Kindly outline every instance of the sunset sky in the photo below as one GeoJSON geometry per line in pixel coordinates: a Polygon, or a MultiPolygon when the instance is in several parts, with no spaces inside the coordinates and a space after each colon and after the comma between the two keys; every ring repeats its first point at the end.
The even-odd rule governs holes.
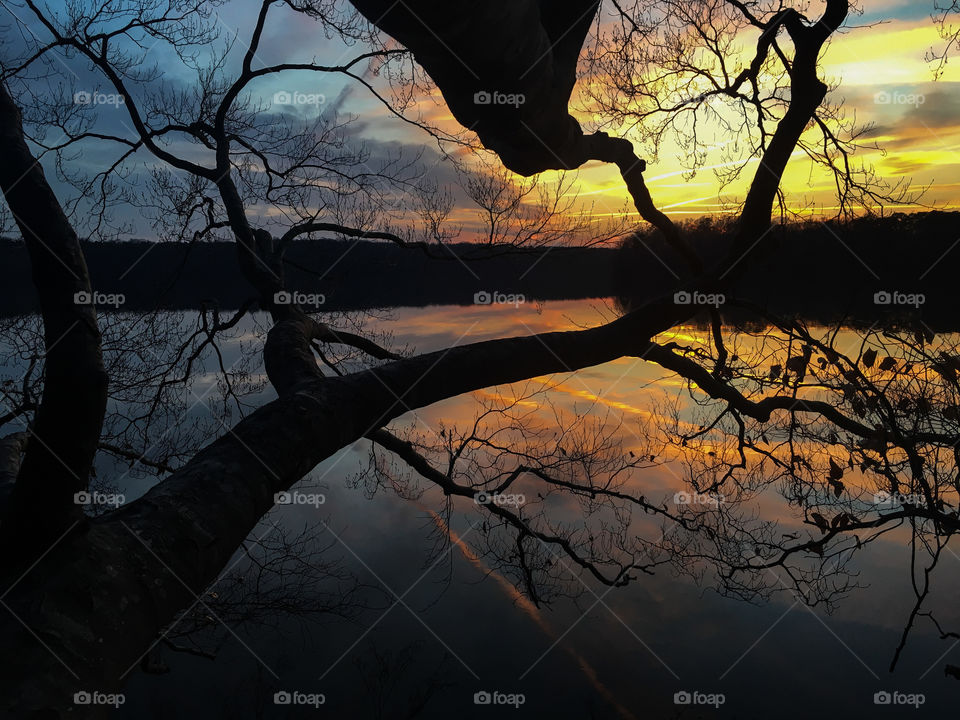
{"type": "MultiPolygon", "coordinates": [[[[960,132],[960,58],[947,64],[940,78],[934,82],[934,67],[924,56],[944,44],[932,19],[934,0],[863,0],[864,14],[851,14],[844,30],[833,38],[822,59],[822,77],[836,87],[829,99],[843,102],[847,115],[861,125],[874,124],[864,141],[881,145],[882,151],[866,149],[853,159],[875,169],[878,176],[891,183],[909,181],[915,190],[925,189],[921,205],[891,206],[886,210],[960,209],[960,165],[957,160],[960,132]]],[[[270,111],[270,100],[279,90],[323,94],[327,100],[319,107],[277,107],[278,112],[298,114],[335,113],[340,117],[351,117],[350,136],[367,147],[374,161],[400,149],[409,156],[420,153],[428,175],[441,188],[452,189],[455,203],[450,219],[464,229],[459,238],[469,240],[478,227],[476,210],[456,187],[457,174],[437,151],[435,142],[424,132],[392,116],[380,102],[355,81],[341,75],[289,72],[256,81],[249,89],[270,111]]],[[[668,139],[645,175],[656,204],[678,219],[730,212],[745,193],[750,172],[722,192],[712,167],[722,167],[736,139],[725,132],[703,128],[709,149],[704,167],[691,177],[685,170],[684,150],[668,139]]],[[[256,60],[262,64],[315,61],[333,65],[364,51],[325,37],[317,24],[279,4],[272,8],[256,60]]],[[[629,196],[615,166],[592,162],[580,169],[570,188],[597,221],[622,216],[629,196]]],[[[809,162],[798,149],[782,183],[791,210],[829,216],[837,204],[832,178],[809,162]]],[[[231,2],[218,9],[216,17],[224,42],[235,37],[234,62],[238,63],[257,17],[250,2],[231,2]]],[[[180,91],[192,92],[197,76],[167,49],[150,47],[146,58],[164,69],[160,81],[180,91]]],[[[452,131],[459,129],[437,91],[433,97],[419,97],[411,113],[452,131]]],[[[65,58],[63,79],[75,88],[111,92],[103,78],[65,58]]],[[[117,148],[91,144],[71,161],[99,171],[117,156],[117,148]]],[[[102,107],[98,121],[104,130],[129,134],[129,118],[122,107],[102,107]]],[[[576,90],[571,111],[588,130],[593,119],[576,90]]],[[[752,54],[756,33],[742,40],[741,67],[752,54]]],[[[152,230],[134,213],[135,234],[150,238],[152,230]]],[[[141,150],[142,167],[159,162],[141,150]]],[[[33,25],[28,12],[20,10],[17,21],[33,25]]],[[[556,173],[542,173],[540,182],[556,182],[556,173]]],[[[650,157],[649,149],[637,144],[640,156],[650,157]]],[[[42,38],[46,31],[38,26],[34,34],[42,38]]]]}
{"type": "MultiPolygon", "coordinates": [[[[839,87],[828,97],[835,102],[841,99],[859,123],[876,125],[869,137],[886,151],[864,150],[857,157],[889,181],[910,180],[915,188],[930,186],[921,201],[943,209],[960,207],[960,169],[957,152],[960,147],[960,62],[949,63],[940,79],[934,82],[932,67],[925,59],[926,52],[943,44],[930,16],[934,3],[903,0],[866,0],[866,14],[848,21],[849,28],[834,39],[823,57],[823,77],[839,87]],[[876,102],[890,98],[891,103],[876,102]]],[[[710,171],[702,172],[689,182],[684,179],[679,161],[670,162],[664,155],[660,164],[649,169],[646,179],[654,197],[673,216],[696,216],[723,211],[725,203],[718,197],[718,185],[710,171]]],[[[805,206],[811,200],[828,212],[836,207],[835,194],[829,177],[817,169],[811,174],[811,163],[798,152],[789,166],[782,186],[795,207],[805,206]]],[[[582,174],[589,191],[616,206],[626,191],[617,174],[602,166],[586,169],[582,174]]],[[[731,187],[724,199],[741,198],[746,185],[731,187]]]]}
{"type": "MultiPolygon", "coordinates": [[[[889,182],[910,181],[915,190],[926,188],[921,203],[941,209],[960,209],[960,168],[957,151],[960,146],[960,61],[948,62],[940,78],[934,81],[934,67],[924,56],[944,44],[930,16],[934,9],[933,0],[865,0],[864,14],[851,16],[844,31],[835,37],[823,56],[822,78],[839,86],[828,96],[834,103],[842,100],[848,115],[862,125],[875,125],[863,142],[880,144],[882,151],[865,149],[855,157],[889,182]]],[[[709,165],[723,163],[722,148],[732,140],[718,132],[706,168],[691,178],[686,176],[680,147],[661,151],[659,162],[650,166],[645,178],[657,204],[678,219],[731,211],[731,203],[744,196],[746,182],[737,182],[721,196],[718,182],[709,165]]],[[[831,177],[816,168],[798,151],[788,168],[783,185],[792,209],[812,208],[828,216],[837,204],[831,177]]],[[[578,193],[586,201],[593,201],[593,212],[599,216],[620,213],[628,193],[615,167],[593,162],[579,171],[578,193]]],[[[415,134],[364,101],[359,101],[363,119],[408,142],[414,142],[415,134]],[[372,111],[379,116],[373,119],[365,112],[372,111]]],[[[424,104],[426,114],[432,121],[454,123],[445,108],[424,104]]],[[[909,211],[925,208],[900,204],[886,209],[909,211]]],[[[590,118],[579,117],[585,126],[590,118]]]]}

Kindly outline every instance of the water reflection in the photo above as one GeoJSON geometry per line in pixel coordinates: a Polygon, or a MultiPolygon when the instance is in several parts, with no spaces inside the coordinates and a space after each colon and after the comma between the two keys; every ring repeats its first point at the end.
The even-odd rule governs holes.
{"type": "MultiPolygon", "coordinates": [[[[360,441],[319,465],[296,489],[324,502],[280,505],[270,513],[201,604],[180,619],[130,682],[121,716],[291,717],[321,713],[334,717],[487,717],[693,717],[808,717],[824,708],[853,717],[907,711],[873,704],[875,692],[924,693],[917,716],[940,716],[954,703],[954,679],[944,677],[955,641],[938,637],[959,628],[954,550],[946,545],[956,528],[959,337],[909,328],[723,327],[721,353],[712,326],[682,326],[657,339],[677,366],[692,358],[713,372],[691,381],[641,356],[451,399],[404,416],[391,428],[453,486],[470,488],[482,497],[458,497],[390,453],[360,441]],[[711,384],[722,380],[751,402],[772,391],[792,401],[769,416],[733,397],[710,398],[711,384]],[[274,704],[274,693],[297,690],[325,696],[320,710],[274,704]],[[473,704],[482,691],[525,696],[516,710],[473,704]],[[887,670],[913,612],[914,626],[893,675],[887,670]],[[723,702],[718,707],[677,705],[678,693],[723,702]]],[[[124,367],[112,366],[111,442],[147,448],[151,463],[174,466],[196,446],[269,397],[256,352],[263,327],[247,318],[196,358],[202,369],[188,386],[158,383],[148,401],[164,408],[148,422],[132,391],[164,363],[184,362],[205,339],[202,331],[184,353],[163,344],[164,338],[204,324],[183,314],[152,318],[113,316],[105,351],[115,364],[134,331],[156,340],[124,367]]],[[[406,309],[351,320],[419,353],[492,337],[589,326],[616,313],[613,304],[600,300],[536,305],[406,309]]],[[[134,499],[153,483],[151,471],[108,451],[98,465],[99,482],[134,499]]],[[[27,368],[30,354],[16,349],[6,368],[12,375],[27,368]]],[[[358,361],[347,353],[331,359],[347,370],[358,361]]]]}

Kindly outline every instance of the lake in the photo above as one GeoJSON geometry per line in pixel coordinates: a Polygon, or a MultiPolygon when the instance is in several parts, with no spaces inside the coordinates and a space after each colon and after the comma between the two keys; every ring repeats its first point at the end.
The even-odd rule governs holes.
{"type": "MultiPolygon", "coordinates": [[[[944,664],[958,661],[955,639],[941,640],[932,624],[919,619],[894,674],[887,670],[913,604],[908,533],[901,528],[877,539],[851,557],[845,575],[854,584],[829,606],[808,607],[775,569],[766,571],[771,597],[747,601],[716,592],[710,570],[683,574],[666,562],[622,588],[607,587],[582,574],[537,608],[481,551],[486,524],[474,501],[449,498],[426,480],[411,488],[404,465],[380,458],[380,478],[392,477],[410,498],[384,488],[370,496],[371,443],[363,439],[323,462],[296,487],[301,504],[277,505],[251,537],[250,554],[238,553],[226,574],[150,654],[150,673],[132,669],[118,717],[282,718],[286,717],[429,718],[465,717],[674,718],[944,717],[956,706],[957,680],[944,676],[944,664]]],[[[624,358],[604,365],[454,398],[404,416],[391,425],[398,433],[436,442],[472,425],[483,408],[504,406],[549,437],[603,420],[606,435],[635,456],[655,455],[655,461],[631,471],[624,487],[666,507],[691,490],[685,449],[650,441],[669,427],[697,427],[703,410],[678,376],[640,358],[624,358]]],[[[496,337],[582,327],[616,316],[614,302],[599,300],[390,309],[363,319],[367,331],[389,332],[395,346],[423,352],[496,337]]],[[[244,412],[271,398],[255,353],[265,318],[246,319],[221,347],[224,367],[243,366],[250,393],[226,415],[216,365],[208,362],[182,405],[148,438],[159,447],[180,435],[195,442],[221,433],[244,412]]],[[[930,604],[945,630],[959,627],[960,559],[949,546],[938,564],[930,604]]],[[[737,510],[779,523],[781,532],[811,532],[796,509],[771,485],[737,510]]],[[[120,492],[128,502],[143,493],[153,481],[135,468],[103,457],[97,469],[105,491],[120,492]]],[[[740,357],[771,352],[765,328],[724,329],[740,357]]],[[[705,327],[678,327],[661,340],[702,345],[710,333],[705,327]]],[[[637,512],[628,530],[658,542],[659,518],[637,512]]],[[[563,498],[550,510],[561,522],[578,523],[581,506],[563,498]]],[[[106,317],[118,343],[138,316],[106,317]]],[[[865,330],[841,329],[836,345],[856,347],[865,330]]],[[[863,475],[851,470],[844,479],[850,494],[863,475]]],[[[549,559],[569,572],[574,564],[559,552],[549,559]]],[[[195,312],[170,318],[171,322],[196,325],[195,312]]],[[[114,416],[132,414],[122,400],[112,402],[114,416]]],[[[959,346],[960,335],[939,335],[936,342],[959,346]]],[[[518,449],[516,433],[506,432],[508,449],[518,449]]],[[[536,482],[515,486],[533,498],[536,482]]],[[[5,372],[12,377],[24,366],[8,363],[5,372]]],[[[345,358],[343,368],[358,367],[356,359],[345,358]]],[[[157,366],[165,353],[154,348],[157,366]]]]}

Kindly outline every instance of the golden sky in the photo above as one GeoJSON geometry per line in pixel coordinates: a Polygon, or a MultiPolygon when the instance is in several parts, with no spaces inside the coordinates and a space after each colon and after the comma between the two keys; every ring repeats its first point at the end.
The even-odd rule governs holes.
{"type": "MultiPolygon", "coordinates": [[[[915,190],[925,189],[921,199],[922,205],[887,205],[886,211],[960,208],[960,92],[960,58],[946,66],[942,76],[934,82],[933,66],[925,59],[926,52],[943,44],[931,17],[933,2],[911,2],[904,0],[866,0],[866,12],[861,16],[852,15],[846,28],[834,38],[823,54],[821,77],[836,87],[828,97],[834,102],[842,101],[847,115],[858,123],[875,125],[863,142],[880,144],[881,149],[862,149],[853,158],[871,168],[886,182],[909,181],[915,190]]],[[[709,143],[706,166],[691,177],[685,170],[684,151],[675,143],[660,147],[659,160],[649,166],[646,176],[648,186],[657,204],[675,219],[730,212],[745,194],[752,171],[722,191],[714,170],[728,161],[732,139],[717,128],[709,143]]],[[[798,151],[788,167],[782,184],[791,209],[808,214],[831,215],[838,207],[832,178],[798,151]]],[[[593,205],[593,213],[599,218],[621,215],[628,194],[615,166],[592,162],[580,170],[572,191],[593,205]]],[[[456,124],[443,104],[423,103],[424,117],[443,126],[456,124]]],[[[751,58],[755,38],[744,38],[744,58],[751,58]]],[[[543,173],[540,179],[554,182],[556,173],[543,173]]],[[[458,208],[454,214],[465,220],[468,208],[458,208]]],[[[585,127],[591,118],[579,115],[585,127]]]]}
{"type": "MultiPolygon", "coordinates": [[[[909,180],[914,188],[927,188],[920,202],[942,209],[960,209],[960,95],[960,62],[948,63],[942,76],[934,82],[932,67],[925,59],[926,51],[941,44],[938,32],[928,16],[909,20],[888,19],[880,26],[853,28],[836,37],[822,56],[822,77],[837,88],[828,96],[834,103],[842,100],[849,116],[861,124],[875,124],[867,144],[877,143],[882,150],[863,149],[854,156],[890,183],[909,180]]],[[[719,184],[712,170],[700,170],[693,179],[685,176],[679,147],[672,157],[661,149],[660,163],[647,169],[647,183],[656,202],[674,218],[693,217],[723,212],[746,192],[747,181],[736,182],[721,197],[719,184]]],[[[792,208],[798,209],[812,205],[827,214],[838,207],[831,178],[798,151],[787,169],[782,186],[792,208]]],[[[597,163],[581,171],[583,192],[608,205],[614,213],[624,199],[625,187],[614,169],[597,163]]],[[[706,165],[724,163],[723,148],[731,140],[718,133],[706,165]]],[[[902,204],[887,209],[908,211],[922,208],[902,204]]]]}

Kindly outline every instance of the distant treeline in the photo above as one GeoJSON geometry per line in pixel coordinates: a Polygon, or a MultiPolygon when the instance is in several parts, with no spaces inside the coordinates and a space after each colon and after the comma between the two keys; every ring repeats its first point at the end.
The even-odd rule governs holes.
{"type": "MultiPolygon", "coordinates": [[[[859,218],[846,222],[807,222],[777,226],[742,256],[718,285],[699,287],[679,257],[656,232],[642,232],[623,240],[620,247],[550,248],[526,252],[458,243],[425,251],[379,242],[332,240],[299,241],[290,246],[285,256],[287,287],[304,293],[323,294],[328,310],[473,303],[476,293],[524,294],[528,300],[543,300],[618,297],[626,307],[672,292],[694,291],[744,298],[773,311],[829,321],[846,318],[853,322],[870,322],[889,315],[919,317],[936,329],[960,328],[956,314],[957,279],[960,275],[960,212],[931,212],[859,218]]],[[[158,243],[131,241],[83,243],[95,291],[125,296],[124,310],[196,308],[205,303],[232,310],[252,296],[239,271],[235,247],[230,243],[158,243]]],[[[18,241],[0,238],[0,280],[4,289],[0,316],[37,311],[25,247],[18,241]]],[[[686,234],[709,268],[728,254],[732,228],[720,220],[705,219],[685,224],[686,234]]]]}
{"type": "MultiPolygon", "coordinates": [[[[921,321],[935,330],[960,330],[958,294],[960,290],[960,212],[930,212],[859,218],[844,221],[790,223],[776,226],[738,258],[731,271],[722,277],[719,287],[700,287],[705,294],[718,290],[781,315],[797,315],[811,321],[834,322],[843,321],[855,325],[881,325],[888,320],[921,321]]],[[[626,307],[670,292],[689,278],[678,254],[665,246],[657,235],[640,235],[628,239],[617,263],[616,285],[626,307]]],[[[723,220],[703,219],[685,225],[686,235],[708,267],[716,267],[727,255],[733,228],[723,220]]],[[[730,320],[747,314],[728,309],[725,314],[730,320]]]]}
{"type": "MultiPolygon", "coordinates": [[[[610,296],[615,293],[614,278],[618,253],[615,248],[550,248],[540,251],[521,251],[464,244],[433,248],[426,251],[381,242],[326,240],[304,240],[291,245],[285,255],[285,278],[288,289],[325,296],[325,307],[334,310],[442,304],[471,304],[476,293],[524,294],[529,299],[543,300],[610,296]]],[[[132,241],[82,243],[95,292],[125,296],[124,310],[197,308],[203,303],[216,303],[223,309],[234,309],[254,294],[240,273],[235,245],[224,242],[187,244],[132,241]]],[[[6,315],[35,311],[38,307],[25,246],[19,241],[0,239],[0,281],[4,290],[0,313],[6,315]]]]}

